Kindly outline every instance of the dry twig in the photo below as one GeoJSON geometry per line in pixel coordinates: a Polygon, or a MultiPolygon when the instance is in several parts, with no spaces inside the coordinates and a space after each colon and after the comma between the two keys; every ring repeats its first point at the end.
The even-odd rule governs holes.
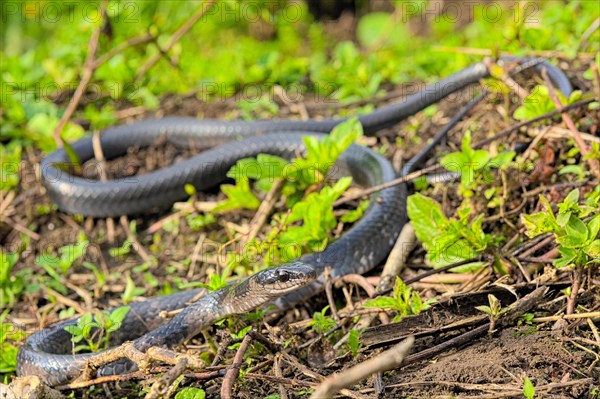
{"type": "Polygon", "coordinates": [[[331,398],[343,388],[351,386],[373,374],[382,371],[387,371],[399,366],[411,348],[415,338],[409,337],[404,341],[383,353],[340,373],[336,373],[328,377],[319,385],[311,396],[311,399],[326,398],[331,398]]]}
{"type": "MultiPolygon", "coordinates": [[[[578,130],[573,121],[565,110],[561,114],[563,120],[572,133],[572,136],[577,145],[582,156],[584,157],[589,154],[589,149],[581,137],[578,130]]],[[[542,70],[542,75],[548,88],[548,93],[550,98],[558,109],[564,108],[550,79],[546,70],[542,70]]],[[[597,159],[589,158],[588,162],[590,170],[596,179],[600,179],[600,163],[597,159]]]]}
{"type": "MultiPolygon", "coordinates": [[[[81,79],[66,109],[53,132],[54,139],[58,147],[62,147],[61,135],[62,131],[72,116],[78,105],[92,77],[95,70],[95,58],[98,47],[102,26],[100,23],[93,31],[88,46],[87,54],[81,79]]],[[[104,18],[106,15],[106,11],[107,1],[105,0],[101,4],[101,8],[100,15],[104,18]]]]}
{"type": "Polygon", "coordinates": [[[226,374],[223,380],[220,392],[221,398],[227,399],[231,399],[232,395],[232,390],[234,381],[236,380],[243,360],[243,357],[250,344],[251,340],[251,335],[247,334],[242,341],[239,348],[234,357],[233,362],[226,374]]]}
{"type": "Polygon", "coordinates": [[[165,48],[159,48],[159,52],[146,61],[139,70],[135,77],[135,81],[141,77],[159,61],[163,54],[166,54],[181,38],[184,35],[209,11],[216,0],[208,0],[203,2],[199,10],[188,19],[171,37],[165,48]]]}

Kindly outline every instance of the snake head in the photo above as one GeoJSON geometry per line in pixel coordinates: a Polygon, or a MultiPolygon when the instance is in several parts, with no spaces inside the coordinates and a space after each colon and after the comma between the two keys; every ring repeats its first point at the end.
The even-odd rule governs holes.
{"type": "Polygon", "coordinates": [[[255,275],[255,280],[256,286],[261,288],[262,292],[267,293],[270,295],[278,296],[295,290],[306,285],[311,282],[316,278],[316,271],[310,266],[301,262],[290,262],[283,265],[261,271],[255,275]]]}

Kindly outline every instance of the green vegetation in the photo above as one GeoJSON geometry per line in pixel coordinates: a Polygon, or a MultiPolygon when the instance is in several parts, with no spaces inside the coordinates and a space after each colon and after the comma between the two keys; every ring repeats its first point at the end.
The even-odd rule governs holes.
{"type": "MultiPolygon", "coordinates": [[[[307,150],[305,156],[288,161],[272,155],[262,154],[256,157],[239,160],[228,173],[229,177],[234,179],[235,185],[222,185],[221,189],[228,198],[219,202],[212,212],[202,215],[204,219],[212,220],[217,218],[209,215],[241,209],[257,209],[260,204],[259,196],[253,192],[253,188],[263,195],[271,190],[275,181],[282,181],[280,192],[291,212],[284,211],[276,213],[273,217],[273,222],[264,240],[254,239],[250,244],[256,251],[252,257],[263,257],[266,266],[290,260],[305,253],[323,249],[331,238],[331,233],[338,225],[338,221],[349,223],[356,221],[368,206],[368,202],[363,201],[357,209],[343,215],[340,219],[334,215],[333,203],[349,188],[352,181],[351,177],[343,177],[332,185],[327,180],[327,174],[343,151],[362,135],[362,127],[356,118],[352,118],[346,122],[339,125],[328,135],[321,140],[307,135],[303,140],[307,150]],[[308,187],[315,191],[306,194],[308,187]]],[[[243,263],[248,260],[233,256],[232,261],[225,270],[244,275],[248,268],[243,263]]],[[[210,288],[219,287],[226,280],[222,279],[215,284],[209,283],[210,288]]],[[[253,264],[251,270],[255,271],[260,269],[261,265],[253,264]]]]}
{"type": "Polygon", "coordinates": [[[204,399],[206,395],[205,396],[205,391],[201,389],[192,387],[186,387],[179,390],[175,396],[175,399],[204,399]]]}
{"type": "MultiPolygon", "coordinates": [[[[122,3],[110,0],[106,10],[111,22],[110,35],[101,37],[97,59],[130,38],[141,39],[139,45],[131,46],[98,65],[93,77],[87,103],[81,113],[94,129],[100,129],[117,121],[114,100],[123,101],[152,110],[160,105],[160,96],[168,92],[187,93],[194,88],[199,99],[218,100],[246,92],[239,105],[246,117],[269,116],[276,110],[272,88],[277,85],[290,92],[315,92],[324,100],[331,98],[348,102],[380,95],[385,82],[399,83],[421,79],[432,80],[460,69],[480,57],[446,50],[452,47],[467,46],[486,49],[493,43],[501,44],[501,50],[518,54],[527,54],[534,50],[560,51],[571,57],[575,55],[579,38],[597,16],[597,9],[592,1],[549,2],[542,7],[522,3],[488,18],[484,3],[473,5],[474,22],[465,27],[464,34],[454,34],[455,20],[443,18],[434,23],[429,37],[414,36],[398,19],[419,18],[418,10],[409,10],[400,3],[396,14],[376,13],[365,15],[358,23],[358,44],[348,41],[333,43],[320,24],[314,23],[303,3],[286,4],[260,3],[249,8],[241,1],[220,1],[150,69],[143,75],[137,75],[142,65],[164,48],[173,34],[190,16],[204,7],[201,3],[142,2],[122,3]],[[257,27],[266,29],[268,39],[250,33],[257,27]],[[198,44],[202,42],[202,52],[194,51],[198,44]]],[[[1,42],[3,65],[2,84],[6,89],[5,113],[0,114],[1,140],[35,145],[49,152],[56,144],[51,136],[63,109],[52,100],[63,97],[76,87],[83,64],[90,34],[100,21],[96,18],[81,19],[87,5],[81,3],[60,3],[50,19],[42,3],[32,13],[33,19],[24,21],[18,6],[7,11],[1,42]]],[[[63,138],[70,142],[85,132],[78,123],[71,121],[63,132],[63,138]]],[[[598,51],[598,32],[589,38],[588,51],[598,51]]]]}
{"type": "Polygon", "coordinates": [[[17,253],[7,253],[2,249],[0,252],[0,303],[5,304],[9,306],[13,304],[15,300],[25,290],[25,282],[21,273],[13,273],[13,270],[18,260],[19,254],[17,253]]]}
{"type": "Polygon", "coordinates": [[[0,376],[14,372],[16,367],[16,359],[18,347],[13,344],[22,340],[28,335],[25,332],[18,329],[17,325],[5,322],[8,310],[5,310],[0,316],[0,376]]]}
{"type": "Polygon", "coordinates": [[[325,334],[335,327],[337,323],[336,323],[334,319],[325,315],[330,306],[326,306],[321,312],[315,312],[313,315],[313,319],[308,323],[308,327],[311,327],[314,332],[321,335],[325,334]]]}
{"type": "Polygon", "coordinates": [[[600,214],[599,209],[600,187],[596,187],[596,189],[583,204],[579,205],[579,189],[572,190],[562,203],[558,204],[558,215],[554,213],[552,206],[547,198],[539,196],[545,211],[529,215],[525,214],[521,215],[522,220],[527,229],[527,233],[531,238],[544,233],[552,233],[557,241],[560,257],[553,262],[556,267],[583,267],[600,263],[600,240],[598,236],[600,229],[600,214]]]}
{"type": "Polygon", "coordinates": [[[110,340],[111,333],[118,330],[130,309],[129,305],[114,309],[112,312],[105,311],[94,313],[86,313],[79,318],[76,325],[64,327],[65,330],[72,334],[73,349],[73,353],[84,352],[96,352],[102,349],[108,348],[110,340]]]}
{"type": "Polygon", "coordinates": [[[440,204],[432,199],[417,193],[408,197],[407,211],[417,237],[428,253],[428,260],[432,266],[439,267],[475,257],[484,252],[494,240],[490,234],[485,234],[482,228],[483,215],[476,216],[473,221],[469,222],[471,211],[468,207],[458,211],[458,218],[447,218],[444,214],[440,204]]]}
{"type": "Polygon", "coordinates": [[[488,294],[488,298],[489,306],[485,305],[477,306],[476,309],[489,315],[490,319],[494,321],[500,318],[504,314],[508,311],[508,308],[502,308],[499,300],[492,294],[488,294]]]}
{"type": "Polygon", "coordinates": [[[396,280],[392,297],[382,297],[368,300],[362,305],[366,308],[377,308],[396,311],[397,313],[393,320],[394,322],[402,319],[404,316],[415,315],[429,308],[431,304],[435,303],[437,301],[430,299],[423,301],[418,293],[408,286],[398,277],[396,280]]]}
{"type": "MultiPolygon", "coordinates": [[[[525,120],[532,119],[557,109],[555,104],[550,97],[548,87],[543,85],[537,85],[525,99],[522,105],[515,110],[513,114],[513,117],[518,120],[525,120]]],[[[582,94],[581,91],[574,91],[567,99],[558,91],[556,92],[558,98],[563,106],[574,103],[581,99],[582,94]]]]}

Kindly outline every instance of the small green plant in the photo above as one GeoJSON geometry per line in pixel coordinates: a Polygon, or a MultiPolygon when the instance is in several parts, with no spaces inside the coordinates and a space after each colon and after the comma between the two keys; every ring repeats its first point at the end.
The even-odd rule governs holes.
{"type": "MultiPolygon", "coordinates": [[[[246,335],[252,328],[252,326],[247,326],[242,328],[236,333],[230,332],[230,337],[235,340],[242,340],[246,335]]],[[[232,348],[232,349],[236,349],[237,347],[236,348],[232,348]]]]}
{"type": "Polygon", "coordinates": [[[122,259],[126,256],[130,254],[132,249],[133,243],[130,239],[126,239],[121,246],[112,248],[109,249],[109,253],[112,258],[118,259],[122,259]]]}
{"type": "Polygon", "coordinates": [[[527,377],[525,377],[524,380],[523,389],[523,393],[526,399],[533,399],[535,396],[535,388],[531,380],[527,377]]]}
{"type": "Polygon", "coordinates": [[[91,352],[96,352],[109,346],[111,333],[118,330],[130,309],[129,305],[114,309],[112,312],[104,311],[95,314],[87,313],[80,317],[76,325],[68,326],[63,328],[72,335],[73,349],[73,353],[77,353],[82,351],[91,352]]]}
{"type": "Polygon", "coordinates": [[[7,192],[16,187],[19,183],[19,170],[21,159],[22,146],[16,141],[12,141],[6,145],[0,145],[0,159],[2,160],[0,163],[0,192],[7,192]]]}
{"type": "MultiPolygon", "coordinates": [[[[223,185],[222,189],[228,198],[217,205],[213,212],[223,212],[239,208],[254,209],[258,208],[260,201],[251,189],[250,180],[254,181],[254,189],[264,193],[269,191],[277,180],[281,183],[281,193],[292,212],[275,213],[271,227],[262,241],[256,238],[247,244],[256,250],[255,257],[262,257],[266,266],[300,256],[306,252],[321,250],[328,242],[332,232],[338,225],[338,219],[333,210],[333,203],[348,189],[352,180],[348,177],[341,178],[333,185],[325,181],[330,169],[343,151],[362,135],[362,128],[358,119],[354,118],[335,127],[329,136],[318,139],[312,136],[303,137],[306,148],[306,156],[289,161],[273,155],[260,154],[255,158],[240,159],[228,172],[228,177],[235,179],[235,185],[223,185]]],[[[262,266],[236,257],[232,262],[230,270],[240,274],[252,267],[256,272],[262,266]]],[[[343,215],[339,220],[346,223],[356,221],[364,212],[369,203],[364,200],[356,210],[352,210],[343,215]]]]}
{"type": "Polygon", "coordinates": [[[0,315],[0,375],[14,372],[16,368],[16,360],[18,349],[13,343],[23,340],[26,336],[25,331],[20,331],[15,324],[5,322],[6,317],[8,314],[8,309],[0,315]]]}
{"type": "Polygon", "coordinates": [[[313,315],[313,319],[309,322],[307,326],[311,327],[314,332],[321,335],[327,333],[337,325],[336,321],[332,318],[325,315],[330,306],[326,306],[321,312],[315,312],[313,315]]]}
{"type": "Polygon", "coordinates": [[[62,246],[58,250],[60,256],[56,256],[48,254],[36,257],[35,263],[41,266],[52,276],[55,276],[57,271],[64,275],[67,273],[74,263],[84,255],[89,243],[84,234],[80,233],[75,244],[70,244],[62,246]]]}
{"type": "Polygon", "coordinates": [[[227,197],[227,199],[222,201],[214,208],[214,212],[223,212],[238,209],[246,209],[255,210],[260,206],[260,201],[253,193],[250,187],[248,178],[244,176],[239,176],[235,178],[235,185],[225,184],[221,185],[221,190],[227,197]]]}
{"type": "Polygon", "coordinates": [[[483,305],[475,307],[476,309],[489,315],[492,320],[496,320],[500,318],[504,314],[508,311],[508,308],[502,308],[500,301],[492,294],[489,294],[488,297],[489,306],[487,305],[483,305]]]}
{"type": "Polygon", "coordinates": [[[19,257],[19,253],[8,253],[0,249],[0,303],[3,306],[11,306],[14,302],[25,289],[25,282],[21,273],[13,273],[13,269],[17,262],[19,257]]]}
{"type": "Polygon", "coordinates": [[[495,330],[495,323],[499,320],[501,316],[508,312],[509,308],[502,308],[500,301],[492,294],[488,294],[488,299],[489,305],[483,305],[474,307],[480,311],[487,314],[489,317],[490,321],[489,334],[493,333],[495,330]]]}
{"type": "Polygon", "coordinates": [[[484,150],[475,150],[471,148],[471,135],[470,131],[466,131],[463,137],[461,151],[448,154],[441,159],[440,164],[446,169],[452,172],[456,172],[461,174],[461,184],[465,189],[471,186],[475,179],[475,172],[484,168],[490,159],[490,153],[484,150]]]}
{"type": "Polygon", "coordinates": [[[125,290],[122,292],[121,298],[124,304],[130,303],[133,299],[135,297],[142,295],[146,290],[142,287],[136,287],[135,283],[128,273],[127,277],[125,290]]]}
{"type": "Polygon", "coordinates": [[[50,277],[44,279],[43,284],[59,292],[63,295],[67,293],[63,280],[73,265],[84,256],[88,245],[88,241],[83,233],[78,235],[77,242],[73,244],[64,245],[58,249],[59,257],[48,252],[35,258],[35,263],[43,268],[50,277]]]}
{"type": "Polygon", "coordinates": [[[290,244],[297,244],[309,251],[314,251],[323,250],[327,244],[330,232],[337,226],[337,219],[334,214],[333,209],[333,203],[347,190],[352,180],[349,176],[341,179],[332,187],[324,187],[319,193],[312,193],[302,200],[294,205],[290,214],[287,218],[287,223],[291,223],[302,221],[302,224],[298,226],[288,226],[279,236],[280,244],[284,246],[290,244]]]}
{"type": "Polygon", "coordinates": [[[360,349],[362,345],[360,342],[359,338],[360,334],[359,331],[353,329],[349,331],[348,336],[347,346],[349,349],[351,353],[352,357],[355,357],[360,349]]]}
{"type": "Polygon", "coordinates": [[[392,297],[381,297],[365,301],[363,306],[366,308],[375,308],[398,311],[398,313],[393,320],[395,322],[401,320],[404,316],[415,315],[428,308],[437,301],[430,299],[423,301],[418,293],[413,291],[411,287],[408,286],[397,276],[392,297]]]}
{"type": "Polygon", "coordinates": [[[449,171],[461,174],[461,194],[466,197],[471,197],[475,189],[479,184],[490,180],[488,175],[491,168],[504,168],[509,165],[515,155],[514,151],[502,152],[493,158],[487,150],[476,150],[471,147],[471,134],[468,130],[463,137],[461,151],[451,153],[443,157],[440,161],[441,165],[449,171]]]}
{"type": "Polygon", "coordinates": [[[552,206],[547,198],[539,196],[545,211],[529,215],[523,213],[520,218],[527,229],[527,236],[534,237],[546,233],[552,233],[555,237],[560,255],[554,262],[555,267],[584,267],[596,263],[600,263],[600,240],[598,236],[600,229],[600,213],[598,205],[599,195],[591,195],[585,203],[579,205],[579,189],[573,189],[562,203],[558,204],[558,214],[553,213],[552,206]]]}
{"type": "MultiPolygon", "coordinates": [[[[484,233],[482,227],[483,215],[476,216],[473,221],[469,222],[470,208],[465,208],[458,210],[458,219],[449,219],[444,215],[440,204],[434,200],[421,194],[417,193],[408,197],[407,206],[407,212],[417,237],[427,251],[429,263],[434,267],[439,267],[475,257],[487,249],[494,241],[491,235],[484,233]]],[[[458,268],[454,270],[464,270],[467,268],[458,268]]],[[[477,264],[468,267],[481,265],[477,264]]]]}
{"type": "MultiPolygon", "coordinates": [[[[557,109],[555,104],[550,97],[548,87],[543,85],[537,85],[525,99],[522,105],[515,110],[513,117],[518,120],[528,120],[548,113],[557,109]]],[[[571,104],[581,99],[582,93],[581,91],[574,91],[568,98],[564,97],[557,89],[557,95],[561,103],[565,105],[571,104]]]]}
{"type": "Polygon", "coordinates": [[[175,399],[205,399],[206,396],[205,391],[199,388],[191,387],[185,387],[180,390],[179,390],[175,396],[175,399]]]}
{"type": "Polygon", "coordinates": [[[527,312],[527,313],[522,314],[518,319],[517,324],[519,326],[526,324],[527,325],[532,325],[532,321],[535,317],[536,316],[532,313],[527,312]]]}
{"type": "Polygon", "coordinates": [[[205,288],[209,291],[215,291],[225,287],[229,284],[227,282],[232,268],[226,267],[220,274],[214,273],[209,274],[207,283],[193,282],[188,283],[180,285],[179,288],[183,289],[195,287],[205,288]]]}
{"type": "Polygon", "coordinates": [[[212,224],[214,224],[217,220],[213,213],[209,213],[203,214],[194,212],[194,213],[186,215],[186,220],[188,225],[191,229],[195,231],[199,231],[212,224]]]}
{"type": "Polygon", "coordinates": [[[237,103],[242,118],[246,120],[250,120],[258,118],[267,118],[275,116],[279,110],[279,107],[276,102],[270,101],[269,96],[264,96],[257,99],[248,99],[242,100],[237,103]]]}

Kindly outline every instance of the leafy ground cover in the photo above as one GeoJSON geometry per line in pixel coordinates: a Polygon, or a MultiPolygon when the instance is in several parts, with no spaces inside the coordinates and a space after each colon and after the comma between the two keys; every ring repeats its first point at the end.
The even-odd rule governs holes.
{"type": "MultiPolygon", "coordinates": [[[[379,384],[387,386],[385,394],[400,397],[598,397],[600,338],[598,334],[599,182],[598,101],[600,97],[598,7],[594,1],[496,3],[483,1],[468,8],[473,20],[461,27],[451,12],[427,18],[426,2],[399,2],[388,10],[362,10],[363,15],[332,22],[313,21],[302,3],[233,1],[193,2],[107,2],[105,17],[98,13],[100,4],[48,2],[34,3],[8,2],[3,10],[0,133],[2,164],[0,187],[0,302],[2,306],[0,371],[6,384],[13,378],[17,348],[28,333],[59,320],[83,314],[89,323],[72,328],[74,346],[86,351],[103,347],[131,302],[200,285],[216,290],[235,277],[321,247],[340,236],[369,206],[363,198],[338,207],[333,204],[359,190],[347,179],[325,182],[326,170],[286,180],[284,161],[266,155],[250,162],[281,165],[270,179],[240,175],[245,159],[229,172],[233,183],[206,194],[187,187],[191,199],[162,214],[115,220],[86,218],[57,211],[41,187],[36,166],[47,152],[103,127],[167,114],[223,118],[296,118],[357,115],[413,91],[415,82],[432,82],[473,62],[502,52],[547,56],[567,72],[577,91],[570,99],[554,95],[542,76],[517,76],[518,90],[499,73],[486,84],[497,89],[454,129],[448,141],[426,165],[439,171],[461,172],[461,178],[448,184],[416,180],[407,207],[418,241],[390,294],[368,299],[362,288],[379,284],[378,271],[362,280],[336,285],[333,303],[322,296],[276,318],[260,312],[222,322],[187,346],[210,366],[178,377],[168,394],[176,398],[218,397],[233,357],[243,348],[241,371],[234,384],[234,397],[307,397],[323,377],[369,359],[404,333],[422,334],[414,352],[456,338],[466,330],[445,328],[470,316],[500,330],[466,344],[451,346],[432,361],[419,361],[351,387],[346,396],[375,397],[379,384]],[[537,284],[552,288],[547,297],[509,326],[502,325],[510,304],[537,284]],[[557,103],[577,105],[564,116],[558,114],[495,138],[501,130],[556,110],[557,103]],[[255,231],[257,209],[274,193],[272,217],[255,231]],[[439,268],[461,261],[462,267],[404,284],[432,267],[439,268]],[[77,104],[71,101],[87,71],[93,73],[77,104]],[[480,299],[454,310],[446,299],[471,297],[480,299]],[[389,322],[397,335],[369,339],[389,322]],[[96,30],[100,33],[93,60],[87,56],[96,30]],[[99,310],[121,305],[119,314],[107,315],[99,310]],[[90,333],[91,322],[104,331],[99,338],[90,333]],[[365,313],[378,316],[368,330],[365,313]],[[518,143],[526,145],[524,153],[513,151],[518,143]],[[57,134],[62,117],[67,123],[57,134]]],[[[308,142],[309,152],[297,165],[329,165],[351,141],[370,146],[397,164],[409,159],[478,88],[471,88],[367,139],[354,120],[339,129],[328,143],[308,142]]],[[[109,177],[125,177],[154,170],[192,154],[159,142],[106,163],[109,177]]],[[[158,366],[141,379],[91,385],[62,391],[70,397],[136,397],[146,394],[165,369],[158,366]]],[[[96,162],[81,167],[93,175],[96,162]]]]}

